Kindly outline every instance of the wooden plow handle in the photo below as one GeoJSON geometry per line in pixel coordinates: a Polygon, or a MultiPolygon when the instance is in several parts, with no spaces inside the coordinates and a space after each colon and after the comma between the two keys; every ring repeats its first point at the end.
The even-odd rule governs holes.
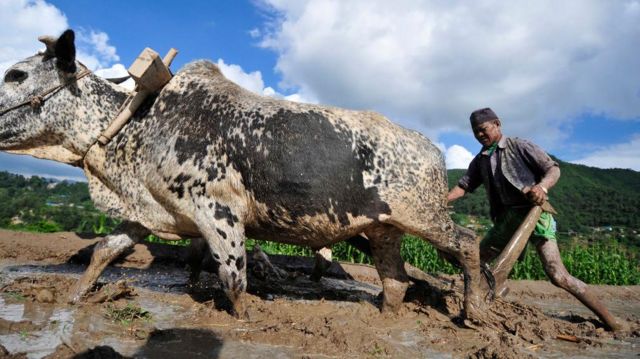
{"type": "Polygon", "coordinates": [[[542,206],[534,206],[529,212],[495,262],[491,269],[491,271],[495,279],[495,295],[498,297],[504,296],[507,291],[506,281],[513,267],[525,248],[529,238],[533,232],[542,212],[542,206]]]}

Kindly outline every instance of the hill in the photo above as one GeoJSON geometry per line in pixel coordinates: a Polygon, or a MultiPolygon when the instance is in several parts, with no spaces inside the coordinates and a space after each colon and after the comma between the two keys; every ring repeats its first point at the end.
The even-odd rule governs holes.
{"type": "Polygon", "coordinates": [[[35,176],[26,178],[20,175],[0,171],[0,227],[5,228],[43,232],[69,231],[102,233],[114,221],[108,218],[94,207],[89,194],[87,184],[82,182],[60,182],[35,176]]]}
{"type": "MultiPolygon", "coordinates": [[[[590,232],[599,227],[610,227],[640,230],[640,172],[620,169],[601,169],[569,163],[556,159],[559,162],[562,174],[558,183],[550,192],[550,201],[559,212],[557,216],[559,231],[564,232],[590,232]]],[[[91,201],[86,182],[59,182],[34,176],[29,178],[6,172],[0,172],[0,227],[6,228],[25,229],[48,232],[59,230],[74,231],[92,231],[111,226],[113,222],[96,210],[91,201]]],[[[454,209],[455,213],[489,218],[489,210],[483,187],[455,202],[454,209]]],[[[453,187],[466,170],[448,170],[449,187],[453,187]]]]}

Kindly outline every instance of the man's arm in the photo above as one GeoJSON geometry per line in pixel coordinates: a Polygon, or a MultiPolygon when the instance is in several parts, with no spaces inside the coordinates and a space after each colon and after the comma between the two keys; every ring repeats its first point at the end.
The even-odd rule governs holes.
{"type": "Polygon", "coordinates": [[[558,166],[554,166],[550,168],[547,171],[544,176],[538,184],[546,189],[549,190],[556,184],[560,177],[560,169],[558,166]]]}
{"type": "Polygon", "coordinates": [[[459,180],[457,184],[454,188],[450,190],[447,196],[447,201],[450,202],[454,201],[463,196],[468,192],[472,192],[476,188],[482,183],[482,180],[478,166],[478,155],[470,163],[466,173],[459,180]]]}
{"type": "Polygon", "coordinates": [[[518,139],[517,144],[519,151],[533,172],[542,178],[534,187],[522,189],[525,196],[533,203],[537,205],[542,205],[547,198],[547,193],[557,182],[560,176],[560,170],[557,162],[552,159],[542,148],[527,140],[518,139]]]}
{"type": "Polygon", "coordinates": [[[547,198],[547,194],[550,189],[556,184],[560,176],[560,170],[558,166],[554,165],[548,169],[539,183],[534,186],[527,192],[525,192],[530,201],[537,205],[542,205],[547,198]]]}
{"type": "Polygon", "coordinates": [[[457,200],[457,199],[462,197],[465,195],[466,191],[458,185],[449,191],[447,198],[447,201],[450,202],[457,200]]]}

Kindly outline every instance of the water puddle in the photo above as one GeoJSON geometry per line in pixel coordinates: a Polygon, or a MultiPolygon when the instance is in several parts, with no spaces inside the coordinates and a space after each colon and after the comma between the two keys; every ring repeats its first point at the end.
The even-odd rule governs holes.
{"type": "MultiPolygon", "coordinates": [[[[184,270],[169,266],[156,265],[151,269],[142,269],[110,266],[106,268],[99,278],[99,283],[112,283],[121,280],[126,280],[137,287],[166,293],[171,292],[184,292],[188,278],[188,272],[184,270]]],[[[22,276],[45,274],[56,274],[69,275],[73,277],[78,277],[85,271],[86,266],[65,263],[56,265],[22,265],[8,266],[0,269],[7,276],[9,281],[22,276]]]]}
{"type": "Polygon", "coordinates": [[[0,318],[4,319],[4,320],[16,322],[22,320],[24,313],[24,304],[7,304],[2,296],[0,296],[0,318]]]}
{"type": "Polygon", "coordinates": [[[21,323],[30,323],[36,326],[43,326],[43,329],[32,331],[28,330],[28,324],[24,329],[20,329],[20,325],[17,325],[17,332],[6,334],[0,334],[0,344],[6,348],[10,353],[25,353],[29,359],[34,359],[41,358],[54,352],[58,346],[64,342],[64,338],[68,338],[72,332],[74,321],[74,310],[64,309],[43,309],[33,303],[17,304],[7,304],[4,299],[0,296],[0,311],[2,319],[12,322],[21,323]]]}

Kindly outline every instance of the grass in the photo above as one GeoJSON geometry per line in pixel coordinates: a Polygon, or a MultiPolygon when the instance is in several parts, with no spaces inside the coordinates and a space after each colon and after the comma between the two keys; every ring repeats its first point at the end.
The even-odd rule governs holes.
{"type": "Polygon", "coordinates": [[[150,243],[164,244],[167,245],[184,246],[188,246],[190,243],[190,239],[172,240],[165,240],[158,237],[154,235],[150,235],[144,240],[150,243]]]}
{"type": "Polygon", "coordinates": [[[138,320],[143,320],[147,321],[151,320],[151,314],[137,305],[132,303],[128,303],[125,307],[121,308],[116,307],[114,304],[107,304],[106,309],[104,315],[107,318],[124,326],[129,326],[133,321],[138,320]]]}
{"type": "Polygon", "coordinates": [[[26,297],[20,293],[16,292],[6,292],[2,294],[8,299],[19,302],[20,301],[25,301],[26,299],[26,297]]]}
{"type": "MultiPolygon", "coordinates": [[[[630,285],[640,285],[640,268],[637,255],[631,253],[616,241],[606,243],[598,242],[587,244],[568,244],[565,248],[561,248],[561,256],[567,270],[574,276],[589,284],[630,285]]],[[[540,280],[546,278],[543,268],[538,256],[533,248],[528,248],[523,259],[515,265],[511,278],[540,280]]]]}

